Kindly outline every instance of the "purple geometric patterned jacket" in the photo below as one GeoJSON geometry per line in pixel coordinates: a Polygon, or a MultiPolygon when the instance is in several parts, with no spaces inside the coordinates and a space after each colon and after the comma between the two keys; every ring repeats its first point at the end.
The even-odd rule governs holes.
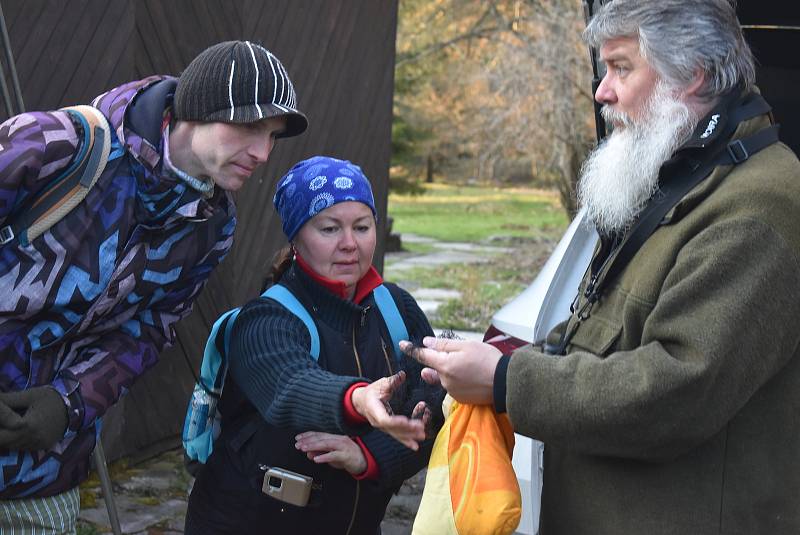
{"type": "MultiPolygon", "coordinates": [[[[86,198],[62,220],[26,246],[14,241],[0,248],[0,391],[5,392],[49,384],[62,395],[70,418],[64,438],[48,451],[0,451],[0,499],[50,496],[74,487],[87,477],[91,453],[99,433],[100,419],[141,374],[156,363],[160,351],[174,342],[174,324],[187,314],[211,272],[224,257],[232,244],[236,210],[229,194],[218,189],[209,200],[183,182],[161,170],[161,143],[155,146],[129,128],[126,113],[134,97],[166,77],[156,76],[117,87],[97,97],[92,104],[105,114],[112,126],[112,154],[105,170],[86,198]]],[[[18,204],[47,185],[69,164],[79,142],[76,127],[64,111],[22,113],[0,125],[0,226],[18,204]]]]}

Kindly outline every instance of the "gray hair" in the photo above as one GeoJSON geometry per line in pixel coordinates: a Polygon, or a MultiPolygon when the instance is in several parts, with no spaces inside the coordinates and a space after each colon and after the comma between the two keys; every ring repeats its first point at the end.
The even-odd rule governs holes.
{"type": "Polygon", "coordinates": [[[697,96],[711,100],[724,94],[739,85],[750,91],[755,83],[755,68],[752,52],[745,40],[735,12],[735,0],[613,0],[602,6],[584,31],[584,39],[590,46],[598,48],[608,40],[621,37],[638,37],[640,52],[664,80],[679,87],[686,87],[692,82],[699,68],[705,73],[705,80],[697,96]]]}

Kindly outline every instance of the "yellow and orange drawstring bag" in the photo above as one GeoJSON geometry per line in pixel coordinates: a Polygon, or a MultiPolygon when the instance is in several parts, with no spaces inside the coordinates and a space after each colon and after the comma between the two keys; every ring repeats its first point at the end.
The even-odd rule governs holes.
{"type": "Polygon", "coordinates": [[[413,526],[412,535],[507,535],[515,532],[521,517],[521,494],[511,461],[514,445],[514,432],[507,415],[497,413],[489,405],[461,405],[448,395],[443,404],[446,419],[435,441],[429,463],[421,503],[413,526]]]}

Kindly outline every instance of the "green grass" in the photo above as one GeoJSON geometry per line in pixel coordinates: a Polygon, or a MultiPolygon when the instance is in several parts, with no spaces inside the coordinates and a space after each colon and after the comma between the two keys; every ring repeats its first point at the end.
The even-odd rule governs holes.
{"type": "MultiPolygon", "coordinates": [[[[446,301],[430,319],[433,327],[459,330],[482,331],[487,328],[494,313],[526,287],[532,281],[566,227],[568,222],[555,193],[525,188],[508,189],[438,184],[424,184],[425,193],[421,195],[405,195],[391,194],[389,198],[389,213],[394,219],[393,232],[411,233],[444,241],[481,243],[491,237],[505,239],[503,245],[514,247],[514,254],[500,254],[481,264],[453,264],[429,268],[417,268],[394,271],[388,265],[385,274],[387,279],[412,288],[419,287],[453,289],[461,292],[461,298],[446,301]]],[[[404,242],[404,249],[417,253],[429,253],[435,249],[432,245],[404,242]]]]}
{"type": "Polygon", "coordinates": [[[550,240],[544,240],[539,242],[533,241],[519,245],[517,254],[495,256],[487,262],[478,264],[453,264],[428,268],[415,268],[403,270],[393,273],[391,268],[387,268],[387,279],[411,287],[411,285],[432,288],[455,289],[461,293],[461,298],[448,300],[429,318],[434,328],[483,332],[489,325],[494,313],[530,284],[552,250],[555,242],[550,240]]]}
{"type": "Polygon", "coordinates": [[[427,243],[419,242],[407,242],[402,243],[402,249],[405,251],[414,253],[419,254],[424,254],[433,252],[436,248],[434,246],[427,243]]]}
{"type": "Polygon", "coordinates": [[[394,220],[393,231],[399,233],[409,233],[432,237],[442,241],[479,242],[491,237],[502,236],[518,237],[557,236],[566,226],[568,219],[559,205],[556,193],[524,188],[496,188],[469,186],[454,186],[442,184],[426,184],[424,195],[407,195],[389,194],[389,214],[394,220]]]}
{"type": "Polygon", "coordinates": [[[98,531],[97,527],[91,524],[85,522],[79,519],[76,523],[76,535],[99,535],[101,531],[98,531]]]}

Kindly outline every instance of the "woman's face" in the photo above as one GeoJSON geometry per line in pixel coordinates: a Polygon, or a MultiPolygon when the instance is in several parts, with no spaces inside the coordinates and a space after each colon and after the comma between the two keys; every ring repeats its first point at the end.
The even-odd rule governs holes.
{"type": "Polygon", "coordinates": [[[304,224],[294,238],[295,249],[315,272],[324,277],[342,282],[346,285],[349,298],[353,296],[356,284],[371,267],[376,243],[376,227],[373,213],[367,205],[356,201],[346,201],[334,205],[322,211],[304,224]]]}

